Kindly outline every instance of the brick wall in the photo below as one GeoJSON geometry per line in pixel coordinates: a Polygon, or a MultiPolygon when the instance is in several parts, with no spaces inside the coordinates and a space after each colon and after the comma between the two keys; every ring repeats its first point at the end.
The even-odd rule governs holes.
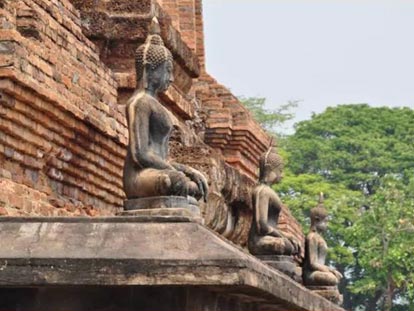
{"type": "Polygon", "coordinates": [[[1,62],[0,67],[0,93],[2,97],[0,105],[0,156],[1,178],[0,197],[3,215],[80,215],[111,214],[116,207],[121,206],[123,197],[120,181],[127,137],[124,118],[117,104],[117,86],[112,73],[100,61],[96,48],[82,33],[79,14],[69,2],[53,0],[36,0],[2,1],[0,16],[4,26],[0,31],[1,62]]]}
{"type": "Polygon", "coordinates": [[[190,47],[197,56],[200,63],[200,67],[204,72],[204,36],[203,25],[202,4],[202,0],[163,0],[158,2],[171,18],[172,24],[180,33],[184,42],[190,47]]]}

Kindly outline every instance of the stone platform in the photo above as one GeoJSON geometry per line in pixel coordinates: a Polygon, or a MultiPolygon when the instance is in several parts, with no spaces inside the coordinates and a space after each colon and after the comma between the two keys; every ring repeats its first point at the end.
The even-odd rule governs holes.
{"type": "Polygon", "coordinates": [[[343,297],[336,286],[305,286],[313,292],[327,299],[328,300],[333,302],[333,303],[341,305],[343,301],[343,297]]]}
{"type": "Polygon", "coordinates": [[[292,256],[274,255],[257,255],[255,256],[268,265],[282,272],[290,277],[297,282],[302,283],[302,273],[301,269],[292,256]]]}
{"type": "Polygon", "coordinates": [[[27,218],[0,217],[0,310],[87,310],[103,309],[108,310],[218,310],[297,310],[344,311],[340,307],[313,293],[282,273],[272,268],[230,243],[189,216],[127,216],[96,218],[27,218]]]}

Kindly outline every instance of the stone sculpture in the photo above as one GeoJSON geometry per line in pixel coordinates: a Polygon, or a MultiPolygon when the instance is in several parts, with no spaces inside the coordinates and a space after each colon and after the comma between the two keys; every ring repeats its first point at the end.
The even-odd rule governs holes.
{"type": "Polygon", "coordinates": [[[249,234],[248,247],[250,252],[274,267],[294,277],[296,276],[296,267],[292,256],[300,253],[300,244],[291,234],[280,231],[277,227],[280,213],[283,205],[278,195],[271,187],[273,185],[281,181],[283,172],[283,160],[273,147],[270,147],[268,151],[261,156],[260,161],[260,170],[259,183],[255,188],[253,192],[253,206],[254,210],[253,217],[253,222],[249,234]]]}
{"type": "Polygon", "coordinates": [[[206,178],[198,171],[188,166],[168,161],[168,144],[173,125],[169,112],[156,98],[157,94],[166,90],[173,79],[173,60],[171,52],[166,48],[160,35],[160,27],[156,18],[154,17],[151,24],[149,34],[144,44],[136,50],[136,61],[137,89],[127,103],[126,112],[129,134],[129,141],[123,175],[123,186],[127,199],[124,206],[126,210],[159,207],[180,207],[184,204],[197,205],[197,200],[206,199],[208,188],[206,178]]]}
{"type": "Polygon", "coordinates": [[[326,242],[321,234],[327,230],[327,212],[323,204],[323,192],[320,195],[318,206],[312,209],[310,214],[311,220],[311,225],[309,234],[307,235],[305,247],[305,259],[303,275],[304,284],[310,289],[325,297],[337,303],[341,303],[342,297],[338,291],[337,286],[342,276],[338,271],[325,265],[326,257],[328,248],[326,242]]]}

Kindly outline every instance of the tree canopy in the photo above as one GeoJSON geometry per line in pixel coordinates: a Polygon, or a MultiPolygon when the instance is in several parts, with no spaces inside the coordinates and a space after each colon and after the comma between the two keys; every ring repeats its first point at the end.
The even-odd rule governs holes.
{"type": "Polygon", "coordinates": [[[295,133],[285,138],[283,144],[283,152],[287,161],[284,181],[276,189],[281,195],[284,201],[307,230],[309,209],[316,205],[318,193],[322,191],[326,194],[325,204],[332,218],[326,238],[330,247],[330,260],[345,277],[340,285],[344,296],[344,307],[351,310],[364,310],[368,311],[381,310],[414,310],[414,265],[410,260],[414,255],[414,188],[413,184],[414,168],[414,110],[407,108],[376,108],[364,104],[344,105],[327,109],[324,113],[313,115],[312,119],[297,124],[295,133]]]}
{"type": "Polygon", "coordinates": [[[414,110],[407,108],[390,108],[384,107],[376,108],[363,104],[358,105],[344,105],[327,109],[324,113],[313,116],[311,120],[298,123],[295,134],[290,137],[287,142],[290,155],[290,168],[294,174],[311,173],[319,174],[331,182],[339,182],[354,190],[362,190],[371,195],[380,177],[391,173],[404,175],[405,171],[413,167],[414,159],[414,110]]]}

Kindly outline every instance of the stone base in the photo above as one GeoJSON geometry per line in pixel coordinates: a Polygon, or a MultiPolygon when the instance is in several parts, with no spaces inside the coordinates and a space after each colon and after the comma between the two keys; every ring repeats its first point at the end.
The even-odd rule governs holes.
{"type": "Polygon", "coordinates": [[[124,211],[138,210],[159,209],[167,209],[176,208],[187,209],[194,214],[200,214],[198,203],[193,197],[169,196],[158,196],[154,197],[150,197],[124,200],[124,211]]]}
{"type": "Polygon", "coordinates": [[[343,301],[343,297],[339,292],[337,287],[335,286],[306,286],[308,289],[317,294],[332,302],[336,304],[341,305],[343,301]]]}
{"type": "Polygon", "coordinates": [[[200,210],[198,206],[198,202],[192,197],[166,196],[159,196],[157,197],[152,197],[124,200],[124,210],[116,215],[119,216],[149,217],[175,218],[180,217],[191,219],[191,221],[203,224],[203,221],[200,215],[200,210]]]}
{"type": "Polygon", "coordinates": [[[165,221],[169,220],[174,221],[177,219],[185,219],[191,222],[195,222],[200,224],[204,224],[204,221],[200,215],[200,211],[198,210],[192,211],[187,208],[154,208],[152,209],[130,210],[124,211],[117,213],[117,216],[122,216],[141,217],[150,219],[154,218],[158,221],[165,221]]]}
{"type": "Polygon", "coordinates": [[[296,281],[300,283],[302,282],[301,269],[294,261],[293,257],[289,256],[277,255],[254,255],[268,265],[280,271],[289,276],[296,281]]]}

